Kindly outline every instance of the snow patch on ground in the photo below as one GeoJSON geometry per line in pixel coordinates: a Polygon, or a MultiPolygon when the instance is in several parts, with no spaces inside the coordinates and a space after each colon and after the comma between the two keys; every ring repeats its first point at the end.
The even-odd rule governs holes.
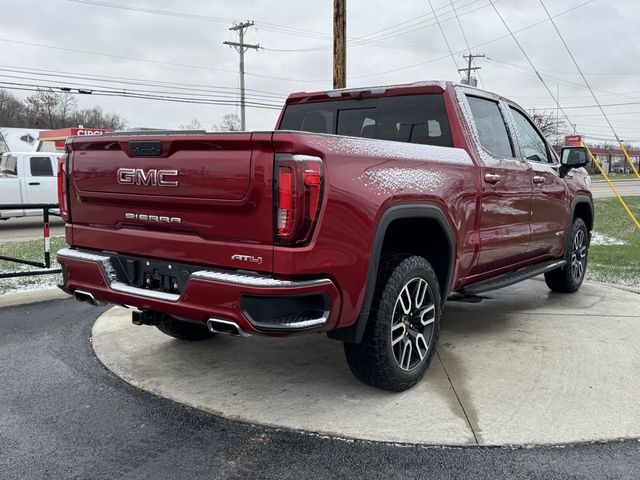
{"type": "Polygon", "coordinates": [[[601,233],[597,232],[593,232],[592,236],[591,245],[603,246],[616,245],[626,245],[626,242],[620,239],[601,233]]]}
{"type": "Polygon", "coordinates": [[[37,279],[33,277],[27,279],[26,277],[5,279],[0,280],[0,295],[33,291],[51,288],[55,286],[59,283],[61,276],[57,274],[50,275],[39,276],[37,279]]]}
{"type": "Polygon", "coordinates": [[[639,280],[636,273],[626,274],[623,272],[608,272],[598,271],[597,265],[595,266],[589,266],[585,278],[588,281],[604,283],[608,284],[625,286],[635,288],[639,288],[639,280]]]}

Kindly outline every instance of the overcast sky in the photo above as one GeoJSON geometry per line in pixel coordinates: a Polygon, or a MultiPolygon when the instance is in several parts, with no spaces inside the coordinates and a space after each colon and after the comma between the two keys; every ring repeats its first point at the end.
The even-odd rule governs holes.
{"type": "MultiPolygon", "coordinates": [[[[248,100],[263,105],[279,105],[289,92],[323,90],[331,87],[331,63],[332,1],[144,0],[86,0],[94,5],[67,0],[2,0],[0,11],[0,82],[48,85],[100,89],[127,89],[159,95],[185,98],[234,99],[238,85],[238,54],[221,42],[236,39],[228,29],[234,21],[254,20],[246,41],[260,44],[265,50],[246,52],[248,100]],[[95,78],[91,80],[25,73],[24,68],[95,78]],[[103,4],[158,10],[154,13],[111,7],[103,4]],[[128,85],[107,77],[121,77],[128,85]],[[143,79],[147,85],[133,85],[143,79]]],[[[348,0],[348,84],[355,87],[436,79],[458,80],[466,44],[449,0],[430,0],[454,54],[456,67],[427,0],[348,0]]],[[[637,28],[640,6],[637,0],[543,0],[556,22],[603,104],[627,104],[605,108],[621,137],[640,140],[640,64],[640,34],[637,28]]],[[[477,61],[483,86],[516,101],[526,108],[550,108],[555,105],[487,0],[453,0],[459,20],[473,52],[488,55],[477,61]]],[[[590,105],[594,103],[549,21],[533,26],[547,18],[539,0],[493,0],[512,31],[525,30],[515,35],[554,92],[559,84],[561,104],[566,107],[590,105]]],[[[125,117],[129,126],[175,128],[196,118],[208,129],[226,113],[238,112],[235,106],[176,103],[126,98],[77,95],[79,106],[100,105],[125,117]]],[[[608,136],[612,135],[595,108],[567,108],[567,113],[580,132],[608,136]]],[[[279,110],[248,107],[247,114],[248,129],[272,129],[279,110]]],[[[30,93],[14,91],[22,97],[30,93]]]]}

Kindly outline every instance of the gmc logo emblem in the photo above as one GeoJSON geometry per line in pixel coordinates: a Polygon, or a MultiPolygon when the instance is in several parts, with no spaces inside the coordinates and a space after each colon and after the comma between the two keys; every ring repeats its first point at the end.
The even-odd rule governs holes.
{"type": "Polygon", "coordinates": [[[179,185],[178,181],[174,180],[167,180],[168,177],[178,177],[178,170],[165,170],[151,169],[147,170],[135,168],[121,168],[117,170],[117,180],[119,184],[128,185],[170,187],[178,187],[179,185]]]}

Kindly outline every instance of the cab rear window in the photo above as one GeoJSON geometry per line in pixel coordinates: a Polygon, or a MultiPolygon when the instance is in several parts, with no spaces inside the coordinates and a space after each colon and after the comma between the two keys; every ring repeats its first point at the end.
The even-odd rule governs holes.
{"type": "Polygon", "coordinates": [[[305,131],[315,133],[334,134],[411,143],[425,144],[449,147],[453,145],[450,127],[442,94],[428,94],[426,95],[392,96],[375,99],[347,100],[294,104],[287,106],[280,126],[280,130],[305,131]]]}
{"type": "Polygon", "coordinates": [[[0,162],[0,173],[8,175],[17,175],[17,157],[10,155],[2,155],[0,162]]]}

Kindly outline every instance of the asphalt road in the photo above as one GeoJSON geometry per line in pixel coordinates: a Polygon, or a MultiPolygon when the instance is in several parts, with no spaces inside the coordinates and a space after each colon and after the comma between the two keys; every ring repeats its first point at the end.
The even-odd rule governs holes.
{"type": "Polygon", "coordinates": [[[390,479],[394,478],[571,479],[640,479],[640,442],[520,450],[497,448],[451,448],[402,446],[324,438],[312,435],[253,426],[211,416],[137,390],[109,374],[95,358],[89,341],[92,323],[104,311],[69,299],[17,307],[4,307],[0,312],[0,479],[114,479],[221,478],[226,479],[269,478],[278,479],[345,478],[390,479]]]}
{"type": "MultiPolygon", "coordinates": [[[[7,241],[19,241],[39,239],[43,239],[43,222],[42,217],[37,217],[12,218],[7,220],[0,220],[0,243],[7,241]]],[[[50,236],[64,235],[64,223],[59,217],[50,217],[50,236]]]]}
{"type": "MultiPolygon", "coordinates": [[[[614,181],[613,183],[616,188],[623,197],[632,196],[640,196],[640,181],[634,178],[629,180],[624,180],[614,181]]],[[[606,181],[593,181],[591,189],[594,198],[613,197],[615,195],[611,188],[606,181]]]]}

